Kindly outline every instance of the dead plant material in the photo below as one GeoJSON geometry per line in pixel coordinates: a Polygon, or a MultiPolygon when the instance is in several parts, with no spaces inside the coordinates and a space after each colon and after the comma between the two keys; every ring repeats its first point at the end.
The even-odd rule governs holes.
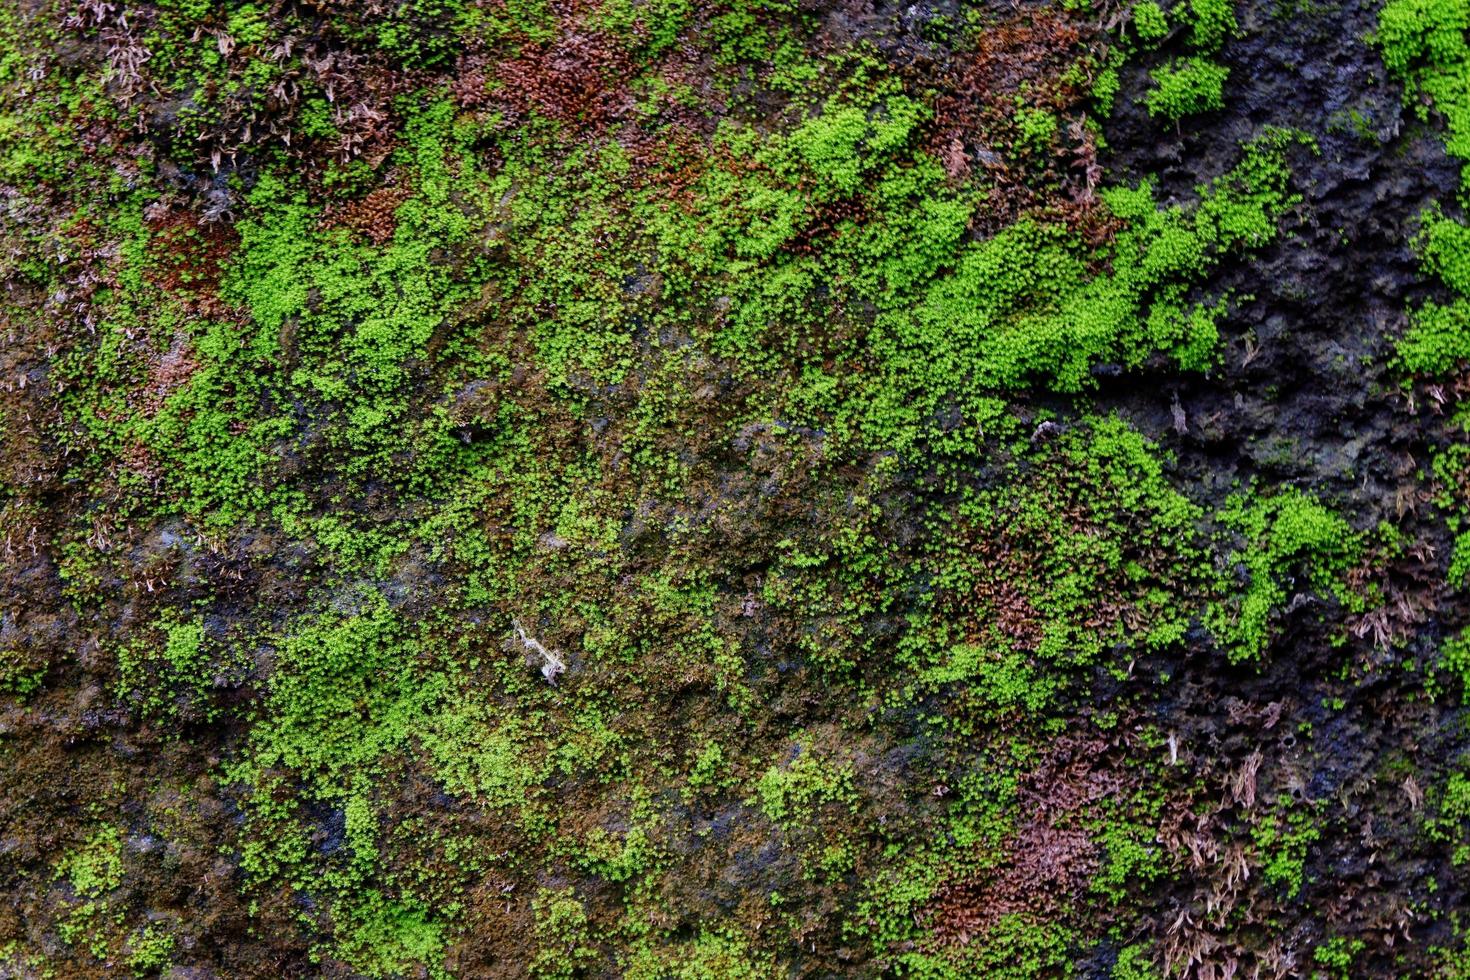
{"type": "Polygon", "coordinates": [[[151,281],[166,292],[181,299],[194,312],[209,316],[221,316],[222,306],[217,293],[224,270],[238,243],[239,237],[231,224],[223,222],[207,222],[184,210],[162,208],[149,218],[153,229],[148,246],[151,281]]]}
{"type": "Polygon", "coordinates": [[[1028,578],[1027,571],[1031,564],[1026,554],[1007,540],[982,539],[973,546],[983,563],[984,570],[970,595],[950,597],[951,614],[967,624],[967,640],[972,643],[981,641],[992,626],[1016,649],[1035,651],[1042,638],[1042,622],[1040,614],[1022,587],[1028,578]]]}
{"type": "Polygon", "coordinates": [[[193,354],[193,348],[187,335],[180,334],[175,337],[170,349],[155,360],[150,369],[147,384],[142,388],[140,410],[150,418],[158,413],[173,393],[185,385],[198,369],[199,365],[193,354]]]}
{"type": "Polygon", "coordinates": [[[1055,913],[1068,898],[1081,892],[1097,867],[1099,856],[1095,845],[1083,830],[1056,827],[1038,820],[1020,830],[1007,842],[1004,863],[988,872],[945,888],[921,917],[932,929],[936,940],[943,945],[964,945],[988,932],[1003,918],[1013,915],[1044,917],[1055,913]]]}
{"type": "Polygon", "coordinates": [[[1256,799],[1257,774],[1263,759],[1261,751],[1256,749],[1228,779],[1228,785],[1232,801],[1248,810],[1254,807],[1256,799]]]}
{"type": "Polygon", "coordinates": [[[397,226],[397,210],[411,195],[410,189],[402,187],[379,187],[360,200],[330,206],[323,220],[323,226],[346,228],[366,238],[375,245],[382,246],[391,241],[397,226]]]}
{"type": "Polygon", "coordinates": [[[498,85],[495,97],[516,120],[534,113],[566,125],[584,125],[597,131],[632,108],[632,97],[623,81],[629,74],[628,56],[605,34],[568,25],[567,30],[551,41],[524,46],[518,57],[498,64],[493,71],[498,85]]]}
{"type": "Polygon", "coordinates": [[[1095,191],[1102,175],[1094,137],[1085,124],[1083,110],[1091,83],[1092,52],[1100,40],[1100,26],[1059,10],[1027,10],[976,33],[974,48],[960,56],[948,76],[942,79],[928,149],[942,162],[951,178],[960,179],[977,167],[985,170],[998,186],[990,207],[979,221],[987,227],[1007,225],[1022,214],[1037,213],[1059,219],[1091,241],[1104,242],[1116,231],[1116,222],[1096,205],[1095,191]],[[1055,147],[1044,159],[1020,160],[1002,150],[1024,144],[1016,112],[1017,96],[1023,92],[1027,106],[1057,115],[1063,122],[1055,147]]]}

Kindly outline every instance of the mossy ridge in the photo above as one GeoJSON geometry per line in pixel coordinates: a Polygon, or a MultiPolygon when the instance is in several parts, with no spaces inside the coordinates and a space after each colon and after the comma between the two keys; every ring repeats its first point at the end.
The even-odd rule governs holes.
{"type": "MultiPolygon", "coordinates": [[[[1375,40],[1390,73],[1404,85],[1404,101],[1421,121],[1440,124],[1445,153],[1461,162],[1460,193],[1423,211],[1413,243],[1425,277],[1442,285],[1446,297],[1429,299],[1408,311],[1409,326],[1397,343],[1396,365],[1412,398],[1419,394],[1435,403],[1449,401],[1445,438],[1433,451],[1430,468],[1434,499],[1455,542],[1445,570],[1450,588],[1462,592],[1470,578],[1470,541],[1465,522],[1470,514],[1470,495],[1467,491],[1465,434],[1470,430],[1465,403],[1444,390],[1456,391],[1470,356],[1470,258],[1470,234],[1462,215],[1470,180],[1470,40],[1470,8],[1459,2],[1392,0],[1380,12],[1375,40]]],[[[1464,825],[1468,798],[1463,760],[1456,759],[1430,787],[1422,827],[1425,838],[1450,848],[1450,862],[1457,866],[1467,859],[1464,825]]],[[[1429,690],[1435,696],[1448,687],[1454,697],[1464,698],[1466,630],[1462,629],[1444,639],[1429,690]],[[1454,683],[1442,685],[1444,675],[1454,683]]],[[[1462,975],[1467,947],[1462,923],[1454,923],[1452,947],[1438,950],[1444,975],[1462,975]]],[[[1340,946],[1324,949],[1324,965],[1346,970],[1356,950],[1340,946]]]]}
{"type": "MultiPolygon", "coordinates": [[[[1465,38],[1470,12],[1462,3],[1395,0],[1381,10],[1375,40],[1390,73],[1405,85],[1405,99],[1423,121],[1434,111],[1443,122],[1445,152],[1462,161],[1470,160],[1470,43],[1465,38]]],[[[1470,187],[1470,170],[1462,174],[1460,200],[1432,206],[1423,213],[1413,244],[1419,255],[1423,273],[1442,284],[1449,294],[1447,300],[1430,299],[1409,312],[1409,327],[1398,341],[1396,363],[1410,385],[1417,381],[1430,382],[1439,393],[1444,379],[1461,373],[1470,357],[1470,330],[1466,330],[1470,306],[1470,231],[1460,219],[1445,212],[1445,205],[1462,204],[1465,191],[1470,187]]],[[[1457,533],[1469,506],[1456,472],[1463,446],[1450,444],[1432,464],[1441,487],[1440,504],[1447,513],[1451,530],[1457,533]]],[[[1463,548],[1458,545],[1448,570],[1451,583],[1458,588],[1465,584],[1463,548]]],[[[1469,429],[1463,405],[1454,407],[1451,430],[1461,437],[1469,429]]]]}

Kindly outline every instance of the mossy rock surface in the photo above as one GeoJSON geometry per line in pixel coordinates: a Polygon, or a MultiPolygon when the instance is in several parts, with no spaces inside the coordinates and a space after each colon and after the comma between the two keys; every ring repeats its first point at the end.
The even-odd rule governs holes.
{"type": "Polygon", "coordinates": [[[1470,7],[1454,2],[919,3],[809,0],[477,0],[81,3],[37,0],[0,9],[0,876],[0,975],[24,977],[1099,978],[1469,976],[1470,744],[1463,705],[1470,674],[1470,236],[1462,214],[1470,149],[1470,7]]]}

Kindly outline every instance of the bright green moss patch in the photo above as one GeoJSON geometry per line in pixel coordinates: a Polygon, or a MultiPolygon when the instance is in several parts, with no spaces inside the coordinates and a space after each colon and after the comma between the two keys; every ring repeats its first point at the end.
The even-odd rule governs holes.
{"type": "Polygon", "coordinates": [[[427,682],[414,671],[412,634],[375,593],[361,596],[363,608],[357,613],[304,624],[300,630],[283,638],[276,652],[276,668],[271,676],[266,716],[254,730],[253,766],[263,770],[279,766],[290,767],[331,795],[345,792],[354,776],[407,739],[429,706],[443,694],[444,677],[427,682]]]}
{"type": "Polygon", "coordinates": [[[1410,326],[1400,341],[1397,352],[1400,365],[1411,374],[1432,377],[1445,375],[1470,358],[1470,228],[1436,211],[1425,213],[1415,244],[1425,272],[1433,275],[1449,287],[1454,297],[1447,303],[1428,302],[1410,313],[1410,326]]]}
{"type": "Polygon", "coordinates": [[[1470,636],[1462,632],[1445,640],[1441,646],[1440,657],[1440,664],[1443,669],[1458,678],[1461,683],[1461,692],[1470,692],[1470,636]]]}
{"type": "Polygon", "coordinates": [[[1405,84],[1405,96],[1424,119],[1432,108],[1445,119],[1445,146],[1450,155],[1470,160],[1470,46],[1465,35],[1470,26],[1470,8],[1461,0],[1390,0],[1380,12],[1376,40],[1388,69],[1405,84]]]}
{"type": "Polygon", "coordinates": [[[1398,357],[1405,369],[1415,374],[1433,377],[1443,376],[1470,358],[1470,301],[1457,300],[1449,304],[1428,303],[1412,313],[1410,329],[1406,332],[1398,348],[1398,357]]]}
{"type": "Polygon", "coordinates": [[[127,964],[136,976],[147,976],[157,974],[167,974],[172,963],[176,942],[176,937],[149,923],[129,938],[127,948],[127,964]]]}
{"type": "Polygon", "coordinates": [[[1150,73],[1151,87],[1144,95],[1143,101],[1151,115],[1179,124],[1183,118],[1220,109],[1224,103],[1224,86],[1229,77],[1229,69],[1214,59],[1224,44],[1239,33],[1232,0],[1192,0],[1174,5],[1167,16],[1156,3],[1147,0],[1133,7],[1133,23],[1139,41],[1146,47],[1155,45],[1169,35],[1171,18],[1188,29],[1186,46],[1189,53],[1155,67],[1150,73]]]}
{"type": "Polygon", "coordinates": [[[1136,945],[1130,945],[1121,950],[1110,974],[1111,980],[1157,980],[1161,975],[1153,963],[1146,949],[1136,945]]]}
{"type": "Polygon", "coordinates": [[[529,965],[530,976],[549,980],[569,980],[598,959],[597,950],[591,946],[585,907],[570,889],[541,889],[533,905],[536,914],[535,927],[538,950],[529,965]]]}
{"type": "Polygon", "coordinates": [[[447,791],[469,797],[482,804],[499,807],[525,803],[527,791],[536,783],[537,770],[530,759],[525,736],[518,731],[517,719],[501,717],[491,706],[472,703],[434,715],[427,725],[415,731],[417,739],[433,757],[436,773],[447,791]]]}
{"type": "Polygon", "coordinates": [[[1470,776],[1463,772],[1452,772],[1435,795],[1434,806],[1426,814],[1424,821],[1424,831],[1431,839],[1453,844],[1452,861],[1457,868],[1470,861],[1470,833],[1467,829],[1467,823],[1470,819],[1470,776]]]}
{"type": "Polygon", "coordinates": [[[1321,839],[1321,832],[1310,806],[1297,806],[1287,797],[1278,800],[1273,813],[1256,823],[1251,833],[1256,847],[1256,859],[1260,864],[1265,881],[1271,886],[1281,888],[1288,897],[1297,897],[1304,883],[1303,879],[1307,850],[1321,839]]]}
{"type": "Polygon", "coordinates": [[[1143,0],[1132,7],[1133,25],[1140,40],[1146,43],[1157,42],[1167,36],[1169,29],[1167,18],[1164,12],[1154,0],[1143,0]]]}
{"type": "Polygon", "coordinates": [[[1119,902],[1130,888],[1147,889],[1166,875],[1164,854],[1156,840],[1157,832],[1151,827],[1115,819],[1105,822],[1099,836],[1107,854],[1105,864],[1093,881],[1093,887],[1113,902],[1119,902]]]}
{"type": "Polygon", "coordinates": [[[755,799],[768,818],[779,824],[791,825],[809,817],[812,808],[828,804],[849,805],[856,801],[853,767],[823,758],[815,753],[810,741],[798,741],[792,744],[792,759],[777,762],[764,774],[756,785],[755,799]]]}
{"type": "Polygon", "coordinates": [[[1191,28],[1191,44],[1198,51],[1212,53],[1219,50],[1227,40],[1238,33],[1238,27],[1233,0],[1188,0],[1187,4],[1183,5],[1184,15],[1191,28]]]}
{"type": "Polygon", "coordinates": [[[99,828],[94,835],[79,847],[69,852],[57,868],[57,875],[68,883],[78,897],[86,899],[98,898],[118,887],[122,883],[121,832],[117,826],[108,824],[99,828]]]}
{"type": "Polygon", "coordinates": [[[631,980],[726,980],[764,980],[781,976],[773,955],[758,952],[745,936],[730,930],[701,930],[695,938],[660,955],[649,953],[635,954],[624,975],[631,980]]]}
{"type": "Polygon", "coordinates": [[[364,974],[373,978],[399,976],[411,969],[426,968],[426,975],[437,979],[451,975],[440,966],[444,953],[443,927],[431,919],[423,909],[387,900],[376,891],[368,891],[346,906],[346,922],[341,947],[348,961],[364,974]]]}
{"type": "Polygon", "coordinates": [[[1223,106],[1223,87],[1229,76],[1229,69],[1198,55],[1176,60],[1152,72],[1154,86],[1145,97],[1145,104],[1151,114],[1175,121],[1185,117],[1219,109],[1223,106]]]}
{"type": "Polygon", "coordinates": [[[1356,957],[1365,948],[1364,940],[1338,936],[1330,939],[1313,949],[1313,961],[1327,970],[1329,976],[1345,980],[1353,975],[1353,968],[1356,957]]]}
{"type": "Polygon", "coordinates": [[[1250,145],[1239,168],[1201,191],[1202,201],[1192,213],[1180,208],[1156,209],[1148,186],[1111,190],[1104,196],[1109,208],[1127,223],[1109,253],[1111,272],[1091,275],[1088,258],[1054,228],[1021,223],[959,255],[953,274],[936,280],[912,315],[894,314],[876,339],[888,378],[869,423],[885,433],[901,416],[900,403],[938,413],[943,402],[956,396],[972,418],[985,418],[987,393],[1039,382],[1059,391],[1077,391],[1090,385],[1090,367],[1112,361],[1133,368],[1157,353],[1171,354],[1183,367],[1196,370],[1209,366],[1218,338],[1212,313],[1184,302],[1188,281],[1229,250],[1256,247],[1274,237],[1276,221],[1291,204],[1284,154],[1292,138],[1276,132],[1250,145]]]}
{"type": "Polygon", "coordinates": [[[978,976],[994,977],[998,980],[1037,980],[1042,977],[1069,977],[1075,975],[1075,961],[1069,951],[1073,937],[1066,929],[1052,924],[1038,923],[1027,916],[1014,914],[1003,917],[996,927],[977,942],[948,949],[942,953],[909,953],[899,957],[895,965],[899,976],[937,980],[950,980],[978,976]]]}
{"type": "Polygon", "coordinates": [[[1244,579],[1244,590],[1238,599],[1212,604],[1207,621],[1233,661],[1256,659],[1264,653],[1274,632],[1272,621],[1290,598],[1288,585],[1298,575],[1320,595],[1333,597],[1344,604],[1353,601],[1343,577],[1360,552],[1361,540],[1348,524],[1309,494],[1289,488],[1272,496],[1237,496],[1220,516],[1223,523],[1247,543],[1246,548],[1232,553],[1228,560],[1238,571],[1225,571],[1226,577],[1236,573],[1244,579]]]}

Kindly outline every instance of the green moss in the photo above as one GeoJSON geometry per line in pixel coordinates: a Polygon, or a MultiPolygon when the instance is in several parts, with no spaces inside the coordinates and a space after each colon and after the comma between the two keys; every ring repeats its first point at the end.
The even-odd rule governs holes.
{"type": "Polygon", "coordinates": [[[1437,968],[1447,980],[1463,980],[1470,975],[1470,946],[1466,946],[1462,941],[1460,947],[1456,949],[1446,949],[1442,947],[1438,947],[1431,949],[1437,968]]]}
{"type": "MultiPolygon", "coordinates": [[[[1389,71],[1405,85],[1405,97],[1423,120],[1432,108],[1444,117],[1446,152],[1462,161],[1470,159],[1470,46],[1466,39],[1470,8],[1457,0],[1394,0],[1381,9],[1376,40],[1389,71]]],[[[1428,301],[1409,313],[1410,326],[1398,343],[1396,365],[1412,378],[1441,378],[1459,369],[1470,356],[1470,229],[1433,207],[1424,213],[1414,243],[1425,273],[1441,280],[1451,293],[1448,302],[1428,301]]],[[[1446,574],[1451,584],[1462,589],[1470,578],[1470,534],[1463,526],[1464,503],[1451,494],[1442,495],[1441,504],[1448,512],[1450,530],[1456,533],[1456,545],[1446,574]]],[[[1435,459],[1435,469],[1442,486],[1456,487],[1457,447],[1435,459]]],[[[1470,167],[1462,168],[1462,190],[1470,186],[1470,167]]]]}
{"type": "Polygon", "coordinates": [[[1191,44],[1197,51],[1208,53],[1218,51],[1228,39],[1236,35],[1238,28],[1232,0],[1188,0],[1185,18],[1191,27],[1191,44]]]}
{"type": "Polygon", "coordinates": [[[466,5],[456,0],[409,0],[389,8],[391,14],[372,26],[377,44],[394,58],[409,67],[433,67],[452,57],[460,48],[458,33],[471,25],[466,5]]]}
{"type": "Polygon", "coordinates": [[[1134,29],[1139,39],[1147,44],[1157,42],[1167,36],[1169,29],[1167,18],[1160,6],[1153,0],[1142,0],[1133,6],[1132,11],[1134,29]]]}
{"type": "Polygon", "coordinates": [[[1105,821],[1098,837],[1106,855],[1105,863],[1093,880],[1092,887],[1115,905],[1119,904],[1130,889],[1137,888],[1146,890],[1166,874],[1163,851],[1157,842],[1157,830],[1152,827],[1120,820],[1105,821]]]}
{"type": "Polygon", "coordinates": [[[401,976],[410,969],[423,969],[426,976],[439,980],[451,976],[443,969],[444,949],[443,929],[424,910],[413,905],[390,901],[376,891],[368,890],[355,897],[353,901],[339,906],[344,918],[340,948],[348,962],[363,975],[374,978],[387,978],[401,976]]]}
{"type": "Polygon", "coordinates": [[[1130,945],[1122,949],[1109,975],[1112,980],[1157,980],[1161,976],[1144,946],[1130,945]]]}
{"type": "Polygon", "coordinates": [[[238,651],[223,646],[207,635],[202,621],[180,615],[178,611],[166,610],[159,617],[155,636],[128,644],[117,651],[118,692],[149,717],[176,722],[183,718],[209,720],[218,717],[220,710],[216,697],[217,689],[241,678],[248,672],[248,665],[238,651]]]}
{"type": "MultiPolygon", "coordinates": [[[[1092,51],[1062,52],[1056,92],[1038,86],[979,125],[1005,131],[1007,183],[932,155],[937,99],[870,51],[813,56],[814,15],[795,3],[613,2],[572,15],[537,1],[499,4],[417,2],[335,12],[329,25],[346,61],[408,67],[429,83],[457,57],[538,72],[540,60],[609,55],[578,78],[628,86],[636,106],[604,133],[600,121],[507,117],[457,88],[402,92],[382,120],[385,157],[329,162],[269,137],[241,150],[223,278],[195,269],[164,289],[164,257],[187,250],[159,226],[155,177],[89,199],[117,238],[97,331],[58,357],[68,486],[86,486],[98,506],[62,521],[55,553],[79,614],[111,617],[128,559],[105,544],[110,528],[183,528],[166,557],[183,577],[110,645],[124,702],[182,743],[203,723],[231,733],[218,775],[242,816],[228,843],[257,914],[286,916],[315,960],[370,977],[453,973],[449,950],[472,958],[487,914],[536,923],[522,965],[541,976],[766,977],[786,969],[779,951],[838,935],[862,968],[913,976],[1064,976],[1100,941],[1096,928],[1010,916],[968,944],[938,943],[930,910],[947,889],[995,872],[1030,813],[1022,781],[1068,726],[1124,731],[1140,694],[1132,662],[1174,656],[1211,600],[1229,610],[1240,589],[1215,590],[1205,512],[1180,491],[1167,457],[1119,418],[1090,414],[1095,374],[1214,371],[1230,299],[1209,289],[1214,269],[1271,241],[1294,203],[1287,160],[1298,138],[1269,130],[1185,204],[1161,206],[1151,183],[1099,189],[1086,236],[1053,182],[1083,123],[1069,89],[1117,86],[1116,60],[1092,51]],[[689,882],[767,847],[796,863],[734,911],[687,901],[689,882]],[[710,109],[707,91],[648,59],[685,57],[688,48],[730,102],[713,125],[667,126],[710,109]],[[380,188],[396,203],[365,236],[347,219],[380,188]],[[188,365],[141,405],[160,357],[188,365]],[[1100,677],[1118,701],[1094,712],[1100,677]]],[[[190,3],[166,3],[148,27],[165,100],[195,91],[178,157],[303,66],[244,52],[296,31],[310,6],[190,3]],[[223,25],[240,47],[227,55],[211,32],[223,25]]],[[[1163,878],[1146,805],[1077,815],[1107,858],[1091,888],[1063,901],[1123,903],[1163,878]]],[[[102,889],[78,906],[71,936],[163,969],[167,933],[112,926],[102,889]]],[[[8,170],[69,179],[70,129],[22,112],[8,170]]],[[[297,141],[337,139],[338,105],[306,82],[286,124],[297,141]]],[[[1198,4],[1174,13],[1200,47],[1234,32],[1230,11],[1198,4]]],[[[1273,583],[1331,550],[1311,535],[1267,548],[1273,583]]],[[[39,248],[27,273],[48,296],[71,274],[39,248]]],[[[1273,513],[1256,537],[1288,538],[1292,522],[1273,513]]]]}
{"type": "Polygon", "coordinates": [[[522,731],[518,717],[508,717],[488,704],[469,702],[433,714],[415,733],[416,739],[429,753],[433,761],[435,774],[447,791],[472,798],[481,805],[498,808],[524,805],[539,776],[529,733],[522,731]]]}
{"type": "Polygon", "coordinates": [[[1427,303],[1411,314],[1410,328],[1405,334],[1398,348],[1399,361],[1405,369],[1413,374],[1434,377],[1445,375],[1470,358],[1470,302],[1457,300],[1449,304],[1427,303]]]}
{"type": "Polygon", "coordinates": [[[1431,377],[1445,375],[1470,358],[1470,229],[1432,209],[1422,216],[1420,230],[1414,241],[1425,272],[1438,278],[1452,290],[1454,296],[1448,303],[1426,302],[1410,314],[1410,326],[1399,343],[1397,352],[1399,365],[1411,374],[1431,377]]]}
{"type": "Polygon", "coordinates": [[[1470,834],[1467,830],[1467,823],[1470,819],[1470,776],[1463,772],[1452,772],[1443,785],[1434,795],[1433,806],[1427,810],[1424,819],[1424,831],[1431,840],[1452,844],[1451,859],[1453,864],[1458,867],[1470,862],[1470,834]]]}
{"type": "Polygon", "coordinates": [[[1229,69],[1200,56],[1188,56],[1154,70],[1151,74],[1154,85],[1144,97],[1144,102],[1151,114],[1175,121],[1185,117],[1219,109],[1223,106],[1223,87],[1229,75],[1229,69]]]}
{"type": "Polygon", "coordinates": [[[703,747],[695,758],[686,781],[688,788],[696,792],[707,787],[729,785],[729,781],[725,775],[729,762],[725,752],[719,743],[711,741],[703,747]]]}
{"type": "Polygon", "coordinates": [[[615,0],[601,5],[596,18],[612,32],[630,38],[639,51],[649,58],[655,58],[675,45],[692,20],[695,7],[687,0],[615,0]]]}
{"type": "Polygon", "coordinates": [[[1091,90],[1091,98],[1101,116],[1105,118],[1111,114],[1117,95],[1121,89],[1121,80],[1116,67],[1109,66],[1098,73],[1093,82],[1091,90]]]}
{"type": "Polygon", "coordinates": [[[533,902],[537,951],[529,966],[530,976],[552,980],[569,980],[597,961],[598,953],[591,943],[588,920],[584,906],[570,887],[561,890],[542,888],[533,902]]]}
{"type": "Polygon", "coordinates": [[[376,592],[357,597],[363,608],[353,615],[330,615],[304,623],[280,640],[263,716],[253,730],[251,768],[264,771],[280,765],[295,770],[328,794],[344,794],[355,776],[383,754],[404,743],[414,724],[443,695],[446,679],[416,677],[412,654],[415,644],[411,633],[376,592]]]}
{"type": "Polygon", "coordinates": [[[0,650],[0,691],[8,692],[22,698],[34,693],[41,688],[47,669],[46,664],[37,664],[22,651],[13,649],[0,650]]]}
{"type": "Polygon", "coordinates": [[[1056,138],[1059,130],[1060,122],[1054,114],[1043,109],[1030,108],[1023,105],[1017,109],[1016,122],[1022,142],[1036,152],[1046,152],[1056,138]]]}
{"type": "MultiPolygon", "coordinates": [[[[1405,101],[1414,106],[1421,119],[1427,119],[1431,107],[1444,118],[1446,152],[1461,160],[1470,160],[1470,48],[1465,33],[1470,24],[1470,8],[1458,0],[1393,0],[1380,11],[1376,41],[1391,73],[1405,84],[1405,101]]],[[[1432,378],[1446,376],[1470,358],[1470,229],[1433,208],[1425,212],[1415,243],[1425,272],[1440,279],[1452,292],[1449,302],[1428,301],[1410,312],[1410,325],[1397,346],[1397,364],[1407,375],[1432,378]]],[[[1452,584],[1461,588],[1470,577],[1470,544],[1461,533],[1447,574],[1452,584]]],[[[1451,527],[1457,526],[1460,504],[1450,501],[1451,527]]],[[[1470,169],[1462,169],[1462,190],[1470,185],[1470,169]]]]}
{"type": "Polygon", "coordinates": [[[1313,950],[1313,961],[1327,971],[1327,976],[1347,980],[1353,975],[1354,962],[1357,956],[1366,946],[1364,940],[1338,936],[1324,941],[1313,950]]]}
{"type": "Polygon", "coordinates": [[[1027,656],[1016,653],[999,653],[990,645],[962,644],[953,648],[941,664],[924,672],[921,680],[930,685],[963,684],[968,696],[980,699],[1002,709],[1018,707],[1036,715],[1047,705],[1055,685],[1054,681],[1036,674],[1027,656]]]}
{"type": "Polygon", "coordinates": [[[1443,116],[1446,128],[1445,145],[1451,156],[1470,160],[1470,46],[1465,35],[1470,26],[1470,8],[1461,0],[1392,0],[1380,10],[1376,40],[1389,71],[1405,85],[1404,98],[1424,120],[1431,107],[1443,116]]]}
{"type": "Polygon", "coordinates": [[[1462,694],[1470,691],[1470,633],[1463,631],[1454,636],[1447,638],[1441,646],[1440,661],[1442,668],[1452,674],[1460,681],[1462,694]]]}
{"type": "Polygon", "coordinates": [[[1293,806],[1290,796],[1277,800],[1275,808],[1252,827],[1252,836],[1256,849],[1256,857],[1261,867],[1263,880],[1269,885],[1280,888],[1288,898],[1296,898],[1303,885],[1308,848],[1321,839],[1321,829],[1310,807],[1293,806]]]}
{"type": "Polygon", "coordinates": [[[122,838],[120,829],[116,825],[106,824],[100,827],[79,847],[66,853],[56,869],[57,877],[65,879],[77,897],[90,899],[99,898],[122,885],[123,870],[121,853],[122,838]]]}
{"type": "Polygon", "coordinates": [[[926,980],[957,980],[961,978],[983,976],[1006,980],[1039,980],[1044,977],[1069,977],[1075,974],[1075,960],[1070,954],[1071,936],[1065,928],[1054,924],[1033,922],[1029,917],[1013,913],[1002,917],[995,927],[979,941],[940,953],[918,952],[904,954],[895,961],[895,971],[898,976],[926,980]]]}
{"type": "Polygon", "coordinates": [[[600,827],[593,828],[586,836],[573,860],[581,868],[607,881],[620,884],[638,881],[655,867],[657,857],[652,832],[657,829],[649,823],[653,813],[645,795],[634,791],[635,800],[631,816],[634,824],[622,833],[614,833],[600,827]]]}
{"type": "Polygon", "coordinates": [[[767,980],[781,976],[773,955],[762,952],[753,946],[747,938],[732,930],[701,929],[695,938],[664,951],[642,950],[631,959],[624,974],[630,980],[767,980]]]}
{"type": "Polygon", "coordinates": [[[823,757],[815,751],[810,741],[799,739],[762,776],[756,785],[754,803],[758,803],[765,815],[776,824],[787,827],[809,820],[814,809],[828,805],[852,807],[857,801],[853,766],[823,757]]]}
{"type": "Polygon", "coordinates": [[[1244,575],[1245,587],[1241,596],[1213,604],[1206,621],[1233,661],[1256,659],[1265,653],[1274,632],[1272,619],[1288,600],[1288,582],[1299,572],[1312,589],[1348,605],[1355,601],[1346,588],[1344,575],[1361,551],[1361,536],[1309,494],[1290,488],[1271,496],[1253,497],[1235,495],[1221,514],[1223,523],[1249,543],[1246,549],[1230,553],[1228,561],[1244,575]]]}
{"type": "Polygon", "coordinates": [[[137,932],[128,939],[127,962],[134,976],[167,975],[172,965],[176,944],[175,936],[150,923],[137,932]]]}

